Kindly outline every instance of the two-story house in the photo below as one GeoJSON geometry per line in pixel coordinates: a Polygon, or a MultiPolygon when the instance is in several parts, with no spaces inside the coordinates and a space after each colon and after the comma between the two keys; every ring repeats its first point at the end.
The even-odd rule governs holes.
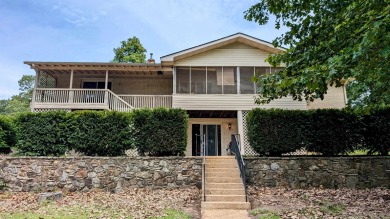
{"type": "Polygon", "coordinates": [[[284,98],[273,101],[266,105],[255,105],[254,100],[257,91],[256,84],[250,79],[256,74],[271,73],[279,69],[270,66],[265,60],[271,54],[283,52],[284,48],[276,48],[270,43],[241,33],[237,33],[223,38],[161,57],[159,65],[152,60],[147,63],[134,63],[130,64],[120,63],[62,62],[44,62],[26,61],[25,63],[36,71],[36,82],[31,107],[32,112],[40,112],[59,109],[68,111],[83,109],[128,111],[137,108],[153,108],[157,107],[180,108],[187,110],[189,117],[187,156],[201,156],[201,136],[205,136],[205,141],[207,148],[206,155],[225,155],[231,134],[240,134],[241,148],[243,154],[254,155],[246,137],[246,126],[245,117],[249,110],[258,107],[265,108],[304,109],[323,108],[343,108],[346,104],[345,87],[330,87],[324,100],[315,100],[314,102],[294,101],[290,98],[284,98]]]}

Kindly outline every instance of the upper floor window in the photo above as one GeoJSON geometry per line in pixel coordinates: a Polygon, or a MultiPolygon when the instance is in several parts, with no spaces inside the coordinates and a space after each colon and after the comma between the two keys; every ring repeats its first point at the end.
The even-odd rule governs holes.
{"type": "MultiPolygon", "coordinates": [[[[283,69],[284,68],[278,67],[279,68],[269,67],[255,67],[255,76],[260,76],[266,74],[274,73],[283,69]]],[[[257,93],[258,87],[257,83],[256,85],[255,83],[255,90],[256,92],[254,93],[257,93]]]]}
{"type": "Polygon", "coordinates": [[[194,94],[206,94],[206,67],[191,67],[191,93],[194,94]]]}
{"type": "Polygon", "coordinates": [[[190,67],[177,67],[176,70],[176,92],[179,93],[190,93],[190,67]]]}
{"type": "Polygon", "coordinates": [[[255,84],[252,80],[253,77],[258,74],[264,74],[272,72],[280,68],[260,67],[204,67],[192,66],[190,67],[176,67],[176,93],[187,94],[237,94],[239,89],[239,94],[255,94],[257,88],[255,84]],[[237,84],[239,78],[240,83],[237,84]]]}
{"type": "Polygon", "coordinates": [[[252,79],[254,77],[255,73],[255,68],[253,67],[240,67],[240,94],[254,94],[255,92],[255,85],[252,79]]]}
{"type": "Polygon", "coordinates": [[[237,74],[236,67],[176,67],[176,93],[190,94],[237,94],[237,74]]]}

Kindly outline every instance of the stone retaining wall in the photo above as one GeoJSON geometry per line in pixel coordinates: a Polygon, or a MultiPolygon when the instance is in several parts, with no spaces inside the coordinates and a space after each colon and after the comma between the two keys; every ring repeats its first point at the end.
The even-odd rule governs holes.
{"type": "Polygon", "coordinates": [[[145,157],[131,158],[127,157],[121,158],[91,157],[65,158],[35,157],[0,157],[0,180],[4,181],[9,191],[51,191],[55,190],[74,191],[87,191],[91,189],[103,189],[109,191],[119,191],[124,187],[173,188],[194,186],[201,187],[201,170],[202,159],[193,157],[171,157],[151,158],[145,157]]]}
{"type": "Polygon", "coordinates": [[[246,171],[247,181],[249,185],[273,187],[306,188],[318,187],[329,188],[370,188],[379,187],[390,188],[390,157],[367,157],[298,157],[270,158],[262,157],[244,158],[246,163],[246,171]]]}
{"type": "MultiPolygon", "coordinates": [[[[52,191],[56,190],[73,191],[88,191],[92,189],[101,189],[114,192],[126,187],[172,188],[195,186],[201,189],[202,157],[139,157],[135,158],[125,157],[116,158],[96,157],[61,158],[41,157],[0,157],[0,186],[3,180],[9,191],[52,191]]],[[[247,181],[249,185],[276,187],[305,188],[317,187],[332,188],[366,188],[381,187],[390,188],[390,157],[336,157],[332,158],[320,157],[287,157],[281,158],[245,157],[247,181]]]]}

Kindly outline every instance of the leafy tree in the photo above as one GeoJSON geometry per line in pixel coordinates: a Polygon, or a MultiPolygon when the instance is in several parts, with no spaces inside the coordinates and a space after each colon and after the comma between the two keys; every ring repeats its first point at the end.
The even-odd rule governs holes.
{"type": "Polygon", "coordinates": [[[148,51],[143,47],[138,38],[134,36],[135,37],[127,39],[127,41],[121,41],[121,46],[117,48],[114,48],[115,58],[111,61],[113,62],[126,63],[144,63],[146,59],[146,54],[144,54],[148,51]]]}
{"type": "Polygon", "coordinates": [[[12,96],[7,105],[5,108],[6,115],[7,114],[9,114],[22,112],[26,112],[30,111],[29,106],[29,102],[22,98],[18,95],[14,95],[16,96],[12,96]]]}
{"type": "Polygon", "coordinates": [[[0,100],[0,114],[8,114],[22,112],[27,112],[29,111],[29,107],[32,97],[33,90],[34,88],[35,76],[29,75],[23,75],[21,79],[18,81],[20,94],[12,96],[10,99],[4,100],[0,100]]]}
{"type": "Polygon", "coordinates": [[[7,99],[3,99],[1,100],[0,101],[0,114],[7,114],[7,112],[6,108],[9,102],[9,100],[7,99]]]}
{"type": "Polygon", "coordinates": [[[23,75],[21,79],[18,81],[19,87],[19,91],[20,91],[18,96],[19,96],[25,100],[26,101],[31,102],[33,90],[34,89],[35,77],[36,76],[30,75],[23,75]]]}
{"type": "Polygon", "coordinates": [[[278,73],[258,77],[254,80],[260,85],[259,96],[255,103],[267,103],[274,99],[289,95],[298,100],[313,100],[317,98],[323,99],[329,85],[339,87],[348,79],[354,80],[348,86],[350,104],[355,107],[360,107],[390,104],[390,64],[389,60],[390,48],[390,0],[349,0],[345,1],[335,0],[261,0],[244,13],[247,20],[256,22],[262,25],[266,24],[273,14],[276,19],[275,26],[278,30],[282,24],[290,30],[273,41],[274,46],[286,45],[290,48],[284,53],[269,56],[268,60],[274,67],[285,63],[286,68],[278,73]]]}

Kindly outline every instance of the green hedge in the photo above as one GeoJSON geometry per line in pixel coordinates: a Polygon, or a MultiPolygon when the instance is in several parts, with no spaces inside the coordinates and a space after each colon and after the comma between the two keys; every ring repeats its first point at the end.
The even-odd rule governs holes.
{"type": "MultiPolygon", "coordinates": [[[[249,142],[253,148],[258,154],[263,155],[278,156],[282,154],[296,151],[297,149],[304,148],[308,151],[318,153],[327,156],[332,156],[346,154],[357,149],[362,149],[365,141],[363,134],[365,127],[364,122],[359,115],[345,110],[331,109],[327,109],[311,110],[307,111],[303,110],[278,110],[274,109],[268,110],[256,109],[249,112],[247,117],[248,135],[249,142]]],[[[389,120],[381,116],[380,121],[387,125],[389,120]]],[[[370,137],[367,133],[366,138],[370,137]]],[[[388,151],[388,148],[383,149],[388,151]]],[[[372,145],[373,143],[366,143],[372,145]]]]}
{"type": "Polygon", "coordinates": [[[362,118],[364,125],[363,135],[364,137],[364,142],[363,149],[368,150],[368,154],[372,154],[377,153],[384,156],[389,154],[390,148],[390,107],[385,108],[373,109],[366,114],[362,114],[362,118]]]}
{"type": "Polygon", "coordinates": [[[303,133],[307,143],[306,148],[308,151],[320,153],[325,156],[331,156],[343,154],[347,154],[348,152],[352,152],[360,147],[361,147],[363,139],[361,134],[362,128],[363,128],[358,116],[345,110],[331,109],[320,109],[314,110],[307,111],[308,115],[307,117],[309,125],[305,127],[309,128],[303,133]]]}
{"type": "Polygon", "coordinates": [[[285,153],[293,152],[305,146],[302,132],[306,132],[305,121],[305,117],[307,113],[304,111],[296,111],[277,109],[272,109],[268,110],[262,109],[254,109],[248,113],[247,119],[248,137],[250,144],[257,153],[263,156],[279,156],[285,153]]]}
{"type": "Polygon", "coordinates": [[[13,147],[16,143],[16,132],[15,130],[13,118],[9,116],[1,115],[0,116],[0,154],[5,153],[10,153],[11,151],[11,147],[13,147]]]}
{"type": "Polygon", "coordinates": [[[177,109],[170,109],[158,108],[160,109],[148,110],[149,109],[136,110],[133,112],[134,132],[135,145],[138,151],[141,155],[160,156],[167,156],[184,155],[184,151],[186,150],[187,140],[187,130],[188,116],[185,110],[177,109]]]}
{"type": "Polygon", "coordinates": [[[70,146],[78,152],[80,152],[88,156],[121,156],[125,154],[125,151],[132,148],[133,141],[131,136],[132,132],[132,126],[130,120],[131,116],[130,113],[122,113],[110,111],[80,111],[70,114],[69,127],[72,131],[68,139],[70,146]]]}
{"type": "Polygon", "coordinates": [[[126,150],[136,146],[141,155],[160,156],[183,155],[186,148],[187,140],[187,124],[188,116],[184,110],[176,109],[157,109],[153,110],[143,109],[127,113],[106,111],[79,111],[68,113],[61,111],[57,111],[41,113],[29,113],[21,114],[17,120],[18,140],[16,145],[20,155],[47,156],[59,156],[64,155],[67,150],[75,149],[76,151],[88,156],[119,156],[124,155],[126,150]]]}
{"type": "Polygon", "coordinates": [[[65,151],[69,149],[68,138],[70,131],[68,125],[68,115],[66,112],[58,111],[51,111],[53,112],[37,113],[25,113],[18,116],[17,121],[17,143],[18,153],[22,155],[41,156],[57,156],[64,155],[65,151]]]}

